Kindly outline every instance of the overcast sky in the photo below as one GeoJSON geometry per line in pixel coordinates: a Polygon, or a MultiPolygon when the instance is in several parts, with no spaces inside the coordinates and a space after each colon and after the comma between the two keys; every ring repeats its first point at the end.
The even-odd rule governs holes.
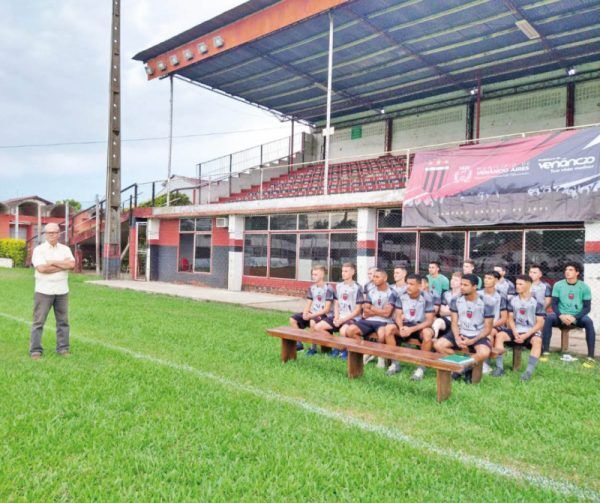
{"type": "MultiPolygon", "coordinates": [[[[110,0],[1,0],[0,5],[0,51],[4,68],[0,76],[0,200],[27,195],[38,195],[52,201],[65,198],[77,199],[85,205],[92,204],[95,194],[104,194],[106,162],[106,144],[33,148],[5,148],[16,145],[107,140],[107,123],[111,4],[110,0]]],[[[162,137],[168,134],[169,79],[147,82],[142,63],[131,60],[134,54],[242,3],[234,0],[207,1],[175,0],[123,0],[121,16],[122,28],[122,138],[162,137]]],[[[290,123],[281,123],[270,114],[175,79],[175,106],[174,135],[179,135],[252,129],[256,132],[174,140],[173,173],[194,176],[196,163],[288,135],[290,123]]],[[[130,183],[166,178],[168,141],[123,142],[122,167],[122,187],[130,183]]]]}

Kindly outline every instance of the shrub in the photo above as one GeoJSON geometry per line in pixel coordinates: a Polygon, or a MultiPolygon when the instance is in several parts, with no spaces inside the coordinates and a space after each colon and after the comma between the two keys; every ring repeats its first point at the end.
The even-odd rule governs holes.
{"type": "Polygon", "coordinates": [[[0,239],[0,258],[9,258],[13,260],[15,267],[23,267],[25,263],[27,251],[26,250],[26,244],[24,240],[7,238],[5,239],[0,239]]]}

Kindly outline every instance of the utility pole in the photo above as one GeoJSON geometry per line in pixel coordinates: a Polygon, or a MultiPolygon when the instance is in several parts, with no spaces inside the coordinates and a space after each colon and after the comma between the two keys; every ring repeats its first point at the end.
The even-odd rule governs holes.
{"type": "Polygon", "coordinates": [[[118,279],[120,271],[121,238],[120,219],[121,173],[121,145],[120,134],[121,130],[120,75],[120,0],[112,0],[111,54],[111,61],[109,91],[109,137],[107,161],[106,192],[106,209],[105,232],[103,252],[103,270],[105,279],[118,279]]]}
{"type": "Polygon", "coordinates": [[[100,256],[100,246],[101,226],[100,203],[98,194],[96,195],[95,202],[95,209],[96,213],[95,222],[95,254],[96,270],[96,274],[99,275],[101,271],[100,256]]]}

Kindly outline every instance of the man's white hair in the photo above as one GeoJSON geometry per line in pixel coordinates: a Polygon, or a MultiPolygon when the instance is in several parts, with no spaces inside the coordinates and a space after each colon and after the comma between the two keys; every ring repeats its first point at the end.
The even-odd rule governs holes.
{"type": "Polygon", "coordinates": [[[56,231],[60,232],[60,228],[58,224],[56,223],[51,223],[53,222],[46,224],[45,228],[45,232],[52,232],[56,231]]]}

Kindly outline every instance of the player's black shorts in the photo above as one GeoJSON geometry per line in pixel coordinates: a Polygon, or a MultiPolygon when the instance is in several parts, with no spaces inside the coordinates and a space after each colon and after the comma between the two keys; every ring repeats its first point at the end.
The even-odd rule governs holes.
{"type": "MultiPolygon", "coordinates": [[[[475,346],[483,345],[491,349],[491,344],[488,338],[486,337],[476,342],[472,345],[468,347],[470,353],[476,353],[475,346]]],[[[451,331],[443,335],[443,337],[452,343],[452,349],[459,351],[463,349],[457,346],[454,335],[451,331]]]]}
{"type": "MultiPolygon", "coordinates": [[[[291,316],[291,318],[295,320],[297,323],[299,328],[301,329],[305,329],[310,327],[310,321],[312,320],[304,320],[303,315],[303,313],[297,313],[291,316]]],[[[313,318],[313,319],[315,323],[317,323],[325,319],[325,317],[323,316],[319,316],[315,318],[313,318]]]]}
{"type": "Polygon", "coordinates": [[[512,332],[512,330],[510,334],[511,340],[510,346],[519,346],[523,347],[527,349],[532,349],[532,344],[531,344],[534,337],[540,337],[542,336],[541,332],[537,332],[533,334],[529,337],[521,344],[514,342],[515,337],[514,336],[512,332]]]}
{"type": "Polygon", "coordinates": [[[362,320],[358,320],[354,323],[360,330],[361,334],[363,338],[368,338],[369,335],[374,333],[376,334],[379,328],[384,327],[389,323],[372,320],[362,320]]]}
{"type": "Polygon", "coordinates": [[[504,332],[512,338],[513,336],[512,330],[506,326],[496,327],[495,329],[497,333],[504,332]]]}

